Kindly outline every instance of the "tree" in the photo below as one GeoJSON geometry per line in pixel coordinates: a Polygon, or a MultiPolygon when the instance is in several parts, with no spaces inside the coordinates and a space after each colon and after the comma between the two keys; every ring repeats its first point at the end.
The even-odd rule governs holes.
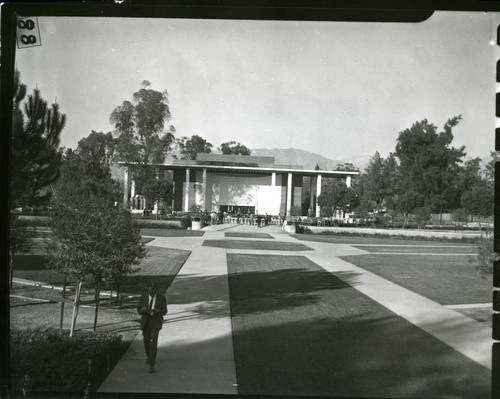
{"type": "Polygon", "coordinates": [[[94,179],[109,178],[111,175],[111,167],[113,163],[115,155],[115,149],[116,141],[110,132],[107,133],[92,131],[90,135],[80,140],[76,151],[87,169],[86,173],[89,177],[94,179]]]}
{"type": "Polygon", "coordinates": [[[441,212],[447,204],[447,193],[451,186],[450,182],[455,178],[458,172],[458,166],[465,154],[463,146],[459,148],[450,147],[453,137],[451,129],[459,123],[461,115],[447,120],[442,132],[437,132],[436,126],[430,123],[426,119],[414,123],[411,128],[401,131],[398,136],[395,154],[399,161],[398,198],[398,205],[403,212],[410,212],[419,207],[427,207],[433,212],[441,212]]]}
{"type": "Polygon", "coordinates": [[[234,141],[229,141],[231,142],[226,142],[221,144],[218,148],[223,154],[230,155],[230,154],[237,155],[250,155],[252,151],[245,146],[241,144],[234,141]]]}
{"type": "Polygon", "coordinates": [[[388,208],[393,208],[395,204],[395,189],[397,178],[397,160],[392,152],[387,158],[383,159],[377,151],[360,177],[360,186],[359,195],[362,203],[366,206],[373,204],[371,209],[367,208],[366,210],[371,212],[375,209],[381,211],[388,208]]]}
{"type": "Polygon", "coordinates": [[[81,201],[90,198],[104,198],[108,201],[113,204],[118,201],[121,196],[120,184],[115,180],[111,178],[110,165],[103,161],[92,157],[79,147],[74,151],[69,149],[64,153],[63,162],[60,169],[60,177],[58,181],[52,185],[52,190],[54,194],[54,204],[77,204],[81,201]]]}
{"type": "Polygon", "coordinates": [[[463,229],[463,223],[465,223],[468,221],[469,211],[465,208],[456,208],[453,213],[453,218],[455,222],[455,228],[459,227],[463,229]]]}
{"type": "Polygon", "coordinates": [[[481,174],[481,158],[475,158],[466,161],[459,167],[458,172],[453,180],[449,184],[448,196],[447,201],[449,208],[454,209],[462,207],[461,198],[464,193],[476,184],[482,179],[481,174]]]}
{"type": "Polygon", "coordinates": [[[148,182],[156,176],[158,171],[156,165],[164,162],[166,156],[174,141],[175,127],[166,125],[171,119],[171,115],[168,100],[168,94],[166,90],[162,92],[151,89],[149,81],[143,81],[139,90],[133,94],[133,101],[125,101],[119,106],[114,109],[109,119],[114,125],[117,138],[117,159],[123,161],[131,163],[130,168],[132,176],[136,182],[138,191],[142,191],[142,185],[148,182]]]}
{"type": "Polygon", "coordinates": [[[10,194],[11,208],[15,207],[36,204],[47,200],[50,193],[41,191],[58,178],[62,152],[59,147],[61,130],[65,127],[66,116],[60,112],[58,104],[53,104],[49,107],[47,103],[42,97],[39,90],[35,89],[27,98],[22,107],[26,92],[26,86],[20,83],[20,75],[17,70],[14,75],[13,126],[11,152],[11,175],[10,194]]]}
{"type": "Polygon", "coordinates": [[[133,221],[130,213],[122,207],[114,206],[101,198],[91,196],[82,200],[77,204],[58,204],[57,211],[52,218],[52,228],[54,237],[48,247],[49,251],[49,266],[57,271],[74,276],[80,281],[87,275],[92,275],[95,289],[96,313],[94,327],[96,327],[102,279],[110,279],[116,283],[118,292],[124,276],[135,271],[134,267],[145,254],[145,250],[140,240],[140,231],[138,225],[133,221]]]}
{"type": "Polygon", "coordinates": [[[10,223],[9,255],[10,285],[12,285],[13,272],[15,267],[15,255],[20,250],[26,250],[29,246],[32,231],[21,224],[17,215],[11,211],[17,207],[42,203],[47,201],[50,195],[50,191],[46,190],[47,186],[58,178],[61,159],[61,150],[59,146],[60,134],[64,127],[66,119],[65,115],[60,113],[58,104],[54,104],[50,107],[42,97],[39,90],[35,89],[24,102],[27,90],[25,85],[20,82],[20,74],[16,69],[14,76],[13,117],[11,151],[10,185],[9,190],[11,214],[10,223]]]}
{"type": "Polygon", "coordinates": [[[474,244],[474,255],[469,258],[469,262],[480,272],[481,277],[485,279],[489,277],[493,274],[493,262],[500,260],[500,255],[493,250],[494,246],[494,238],[493,234],[487,232],[483,237],[483,235],[477,239],[474,244]]]}
{"type": "MultiPolygon", "coordinates": [[[[375,202],[376,208],[381,209],[384,204],[384,194],[383,165],[383,159],[377,150],[371,159],[363,174],[361,175],[362,195],[363,202],[375,202]]],[[[373,212],[373,209],[369,210],[373,212]]]]}
{"type": "Polygon", "coordinates": [[[74,151],[67,149],[61,169],[61,175],[58,181],[53,187],[56,212],[52,217],[52,228],[54,237],[49,244],[49,266],[61,272],[74,276],[80,280],[86,275],[91,275],[94,279],[96,307],[95,328],[97,319],[101,282],[106,278],[119,285],[126,274],[134,272],[133,266],[146,254],[140,239],[139,227],[134,223],[129,212],[116,204],[120,195],[119,184],[111,178],[110,166],[106,159],[109,154],[102,151],[89,151],[88,144],[92,142],[105,143],[107,135],[95,134],[79,142],[79,147],[74,151]]]}
{"type": "Polygon", "coordinates": [[[211,148],[214,146],[206,140],[201,137],[197,135],[194,135],[189,138],[184,136],[180,139],[177,140],[181,155],[181,159],[188,159],[195,160],[198,153],[211,153],[211,148]]]}
{"type": "Polygon", "coordinates": [[[347,162],[348,163],[341,163],[336,165],[333,169],[335,171],[359,171],[359,168],[358,168],[351,163],[347,162]]]}
{"type": "Polygon", "coordinates": [[[494,205],[494,189],[491,183],[483,179],[482,179],[463,193],[461,200],[463,207],[467,209],[471,215],[476,215],[482,217],[487,217],[493,215],[494,205]]]}
{"type": "Polygon", "coordinates": [[[419,207],[414,209],[413,213],[415,217],[417,224],[418,229],[420,229],[422,224],[430,220],[431,216],[431,214],[429,208],[425,207],[419,207]]]}
{"type": "Polygon", "coordinates": [[[29,227],[22,224],[17,214],[11,213],[10,216],[10,223],[9,246],[9,286],[12,290],[13,278],[13,274],[15,266],[15,255],[19,252],[27,251],[30,247],[30,239],[33,237],[34,233],[33,229],[29,227]]]}
{"type": "Polygon", "coordinates": [[[359,205],[359,198],[354,188],[347,186],[345,181],[340,179],[327,179],[326,183],[322,187],[321,193],[318,197],[318,205],[321,207],[322,213],[333,214],[335,209],[340,209],[345,214],[349,209],[353,209],[359,205]]]}
{"type": "Polygon", "coordinates": [[[487,164],[485,168],[485,176],[486,180],[493,182],[494,181],[495,171],[495,165],[497,161],[498,161],[500,156],[500,152],[492,151],[490,151],[490,155],[492,158],[487,164]]]}
{"type": "Polygon", "coordinates": [[[156,219],[158,219],[158,212],[160,205],[160,201],[164,201],[168,203],[172,201],[173,195],[173,184],[171,181],[155,179],[148,182],[143,186],[143,192],[147,202],[150,203],[157,203],[156,219]]]}

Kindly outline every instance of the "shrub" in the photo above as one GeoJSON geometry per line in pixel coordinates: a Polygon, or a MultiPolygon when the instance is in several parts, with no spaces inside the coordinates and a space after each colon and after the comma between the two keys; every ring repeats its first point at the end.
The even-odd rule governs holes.
{"type": "Polygon", "coordinates": [[[62,336],[56,331],[26,330],[28,331],[12,331],[10,343],[11,347],[11,374],[13,391],[20,391],[23,387],[25,376],[29,377],[28,388],[32,391],[42,391],[83,392],[87,386],[88,378],[88,360],[92,359],[91,388],[93,392],[100,386],[111,369],[117,363],[129,344],[122,341],[121,336],[113,333],[100,333],[76,336],[72,338],[66,335],[62,336]]]}
{"type": "Polygon", "coordinates": [[[475,255],[469,258],[469,262],[478,270],[483,278],[486,278],[493,273],[493,262],[500,259],[499,255],[493,250],[494,246],[493,235],[494,234],[488,233],[486,235],[476,239],[474,245],[474,249],[475,255]]]}
{"type": "Polygon", "coordinates": [[[191,227],[191,222],[192,220],[190,215],[186,215],[182,217],[181,222],[181,228],[186,229],[191,227]]]}

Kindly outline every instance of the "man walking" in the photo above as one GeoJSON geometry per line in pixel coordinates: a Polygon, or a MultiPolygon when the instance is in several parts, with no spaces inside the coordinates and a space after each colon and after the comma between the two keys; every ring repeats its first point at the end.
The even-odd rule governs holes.
{"type": "Polygon", "coordinates": [[[146,363],[149,363],[149,372],[154,373],[155,371],[154,366],[156,357],[157,349],[158,336],[163,324],[163,317],[167,312],[167,302],[165,296],[157,293],[158,289],[157,285],[154,283],[148,284],[148,293],[142,295],[139,301],[137,310],[141,317],[141,327],[147,359],[146,363]]]}

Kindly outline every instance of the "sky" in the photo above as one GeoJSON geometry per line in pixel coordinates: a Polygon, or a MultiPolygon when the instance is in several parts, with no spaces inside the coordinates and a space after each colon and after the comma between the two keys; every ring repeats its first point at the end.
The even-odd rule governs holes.
{"type": "Polygon", "coordinates": [[[496,40],[496,28],[500,23],[500,13],[468,12],[437,12],[425,22],[411,24],[385,23],[205,20],[174,19],[38,17],[42,46],[16,50],[16,66],[29,92],[37,86],[48,103],[56,101],[67,116],[67,124],[61,136],[62,146],[75,148],[79,140],[94,131],[113,132],[109,117],[113,110],[140,88],[141,81],[148,80],[155,91],[167,90],[176,137],[199,135],[216,146],[234,139],[250,148],[297,148],[319,154],[331,159],[342,159],[379,152],[385,156],[395,149],[398,133],[424,118],[441,129],[447,119],[460,114],[463,119],[453,130],[455,147],[465,145],[468,157],[485,156],[494,148],[496,75],[495,68],[500,55],[496,40]]]}

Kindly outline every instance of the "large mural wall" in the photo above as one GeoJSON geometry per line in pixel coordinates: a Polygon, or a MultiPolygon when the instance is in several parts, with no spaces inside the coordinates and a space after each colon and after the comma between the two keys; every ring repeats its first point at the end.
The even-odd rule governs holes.
{"type": "MultiPolygon", "coordinates": [[[[272,186],[272,175],[261,175],[207,172],[207,184],[204,191],[203,186],[203,171],[197,171],[190,176],[192,180],[189,184],[189,209],[196,205],[207,211],[218,211],[220,206],[247,207],[254,207],[256,212],[262,214],[267,213],[273,215],[282,214],[286,207],[286,190],[287,175],[276,174],[275,186],[272,186]],[[202,200],[205,194],[205,202],[202,200]]],[[[181,173],[177,173],[175,200],[175,210],[185,209],[180,204],[184,202],[184,196],[186,184],[181,173]]],[[[300,204],[302,193],[302,187],[294,187],[292,194],[292,203],[300,204]]],[[[298,183],[294,179],[294,186],[298,183]]]]}

